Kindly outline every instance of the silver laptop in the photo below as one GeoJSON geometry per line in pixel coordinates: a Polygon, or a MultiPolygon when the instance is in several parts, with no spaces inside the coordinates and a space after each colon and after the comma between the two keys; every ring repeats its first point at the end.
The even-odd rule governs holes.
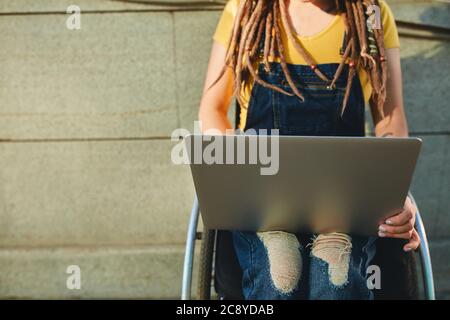
{"type": "Polygon", "coordinates": [[[190,135],[184,139],[203,221],[206,228],[227,230],[260,231],[280,230],[290,232],[310,232],[315,233],[342,232],[361,235],[376,235],[378,227],[378,220],[401,211],[409,189],[422,141],[417,138],[330,137],[269,136],[241,135],[215,136],[190,135]]]}

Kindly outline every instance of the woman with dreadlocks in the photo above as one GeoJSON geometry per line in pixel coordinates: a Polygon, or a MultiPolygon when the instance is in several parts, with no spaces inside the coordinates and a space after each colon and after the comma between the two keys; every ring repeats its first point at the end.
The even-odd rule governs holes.
{"type": "MultiPolygon", "coordinates": [[[[332,136],[365,136],[365,103],[370,104],[376,136],[408,136],[408,131],[403,106],[398,34],[392,13],[386,3],[381,0],[229,0],[216,29],[199,115],[204,131],[213,128],[224,132],[232,126],[226,115],[231,99],[234,95],[240,107],[238,128],[243,129],[278,129],[281,135],[332,136]]],[[[243,274],[242,282],[244,297],[248,299],[373,299],[373,294],[366,284],[366,270],[375,254],[375,238],[360,237],[337,233],[315,235],[312,243],[303,245],[302,236],[284,232],[265,232],[257,233],[232,231],[233,243],[243,274]]],[[[402,212],[380,222],[379,237],[407,239],[402,250],[409,251],[417,248],[420,241],[414,228],[415,206],[408,197],[402,212]]]]}

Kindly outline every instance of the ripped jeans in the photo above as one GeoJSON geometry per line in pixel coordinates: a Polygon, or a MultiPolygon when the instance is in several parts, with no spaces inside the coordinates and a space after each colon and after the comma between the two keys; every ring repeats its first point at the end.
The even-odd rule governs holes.
{"type": "Polygon", "coordinates": [[[299,235],[278,231],[261,233],[232,231],[235,250],[243,273],[242,285],[245,299],[254,300],[288,300],[301,299],[320,300],[373,299],[373,294],[367,285],[367,269],[375,254],[375,238],[351,236],[338,233],[317,236],[308,244],[302,246],[299,235]]]}

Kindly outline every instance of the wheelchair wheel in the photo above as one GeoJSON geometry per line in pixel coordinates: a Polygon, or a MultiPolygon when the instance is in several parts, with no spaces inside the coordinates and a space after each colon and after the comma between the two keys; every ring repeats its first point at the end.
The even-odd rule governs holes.
{"type": "Polygon", "coordinates": [[[214,246],[216,233],[215,230],[211,230],[205,229],[202,234],[202,238],[200,255],[199,260],[199,272],[198,276],[197,297],[200,300],[209,300],[211,297],[212,271],[212,262],[214,250],[214,246]]]}

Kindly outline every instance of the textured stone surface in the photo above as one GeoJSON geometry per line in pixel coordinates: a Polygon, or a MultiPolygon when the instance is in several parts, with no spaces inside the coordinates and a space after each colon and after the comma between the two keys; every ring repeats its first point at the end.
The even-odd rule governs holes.
{"type": "Polygon", "coordinates": [[[176,100],[174,94],[175,73],[172,16],[168,13],[134,13],[130,14],[92,14],[84,17],[81,30],[68,30],[65,26],[65,17],[61,15],[0,16],[0,58],[2,62],[0,76],[0,138],[5,139],[19,139],[110,137],[168,136],[177,123],[176,100]]]}
{"type": "Polygon", "coordinates": [[[442,1],[431,1],[427,0],[411,1],[386,0],[392,10],[396,19],[398,20],[416,23],[424,23],[429,25],[446,27],[450,27],[450,21],[448,18],[450,14],[450,5],[442,1]]]}
{"type": "Polygon", "coordinates": [[[193,121],[198,119],[198,108],[203,88],[203,84],[206,72],[212,41],[212,36],[219,17],[219,12],[180,12],[174,14],[175,18],[175,38],[177,69],[177,84],[176,84],[180,122],[180,126],[192,130],[193,126],[193,121]],[[186,36],[186,32],[189,32],[189,36],[186,36]]]}
{"type": "Polygon", "coordinates": [[[443,240],[430,241],[430,253],[432,261],[435,285],[438,299],[450,299],[450,268],[449,264],[450,258],[450,239],[441,239],[443,240]]]}
{"type": "MultiPolygon", "coordinates": [[[[179,299],[181,292],[181,285],[184,251],[184,246],[142,246],[144,247],[82,248],[0,249],[0,298],[64,299],[91,298],[172,298],[179,299]],[[66,284],[68,275],[66,271],[69,265],[79,265],[81,272],[81,290],[68,290],[66,284]]],[[[193,284],[196,284],[196,270],[195,268],[193,284]]]]}
{"type": "Polygon", "coordinates": [[[447,86],[450,81],[450,76],[448,70],[450,70],[450,42],[445,42],[401,38],[402,68],[403,76],[404,98],[404,103],[410,129],[412,133],[417,132],[424,133],[440,133],[445,132],[447,135],[450,131],[450,115],[449,111],[450,91],[447,86]]]}
{"type": "Polygon", "coordinates": [[[450,199],[449,195],[450,189],[450,136],[446,135],[440,136],[422,136],[423,142],[423,148],[418,163],[413,183],[412,190],[417,202],[425,223],[429,237],[433,238],[444,237],[450,237],[450,199]]]}
{"type": "Polygon", "coordinates": [[[170,154],[172,143],[168,140],[154,140],[152,141],[91,142],[17,143],[0,143],[0,246],[101,245],[126,245],[145,244],[184,243],[187,226],[194,193],[189,167],[171,165],[170,154]]]}
{"type": "Polygon", "coordinates": [[[67,8],[67,7],[74,4],[80,7],[82,12],[103,11],[113,11],[136,10],[147,10],[151,8],[158,8],[170,3],[179,2],[185,3],[190,1],[188,0],[161,0],[157,1],[162,5],[150,5],[144,1],[135,1],[105,0],[79,0],[75,1],[69,0],[41,0],[37,1],[33,0],[2,0],[0,4],[0,13],[34,13],[57,12],[65,13],[67,8]]]}

